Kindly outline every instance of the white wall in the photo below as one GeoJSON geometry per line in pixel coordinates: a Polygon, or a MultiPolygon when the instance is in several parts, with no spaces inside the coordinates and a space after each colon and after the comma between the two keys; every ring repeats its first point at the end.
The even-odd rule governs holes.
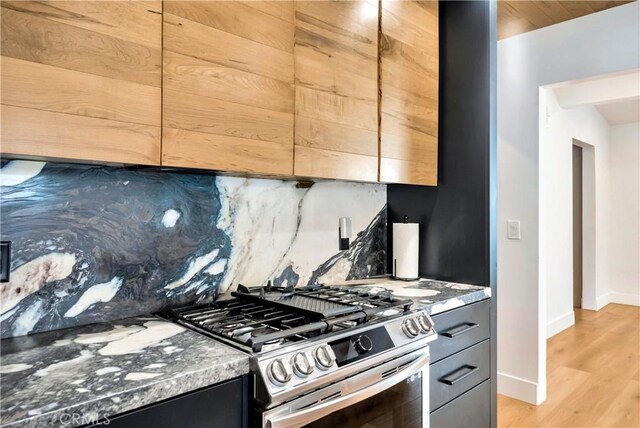
{"type": "Polygon", "coordinates": [[[609,289],[610,293],[609,301],[617,303],[640,305],[640,122],[631,124],[612,126],[610,134],[611,206],[612,218],[611,241],[610,274],[609,289]]]}
{"type": "Polygon", "coordinates": [[[506,39],[498,42],[498,281],[500,293],[498,303],[498,388],[501,393],[533,403],[541,403],[546,397],[546,289],[540,286],[540,277],[544,278],[545,255],[539,252],[539,172],[539,88],[545,85],[640,67],[640,26],[638,18],[640,4],[636,2],[506,39]],[[506,219],[520,219],[522,229],[520,242],[506,240],[506,219]]]}
{"type": "Polygon", "coordinates": [[[584,261],[583,307],[587,309],[598,309],[608,302],[608,295],[610,244],[610,160],[609,125],[594,106],[588,106],[566,109],[557,104],[555,89],[541,90],[541,105],[546,113],[540,119],[540,171],[541,207],[545,212],[541,224],[540,252],[545,254],[546,262],[545,276],[540,278],[547,291],[546,337],[552,336],[574,324],[573,297],[573,279],[572,148],[575,138],[583,148],[583,173],[585,177],[583,209],[584,227],[583,235],[584,261]]]}

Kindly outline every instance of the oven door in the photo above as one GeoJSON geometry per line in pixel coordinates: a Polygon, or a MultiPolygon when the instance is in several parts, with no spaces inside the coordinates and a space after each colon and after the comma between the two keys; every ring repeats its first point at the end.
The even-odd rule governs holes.
{"type": "Polygon", "coordinates": [[[367,368],[353,376],[265,412],[262,418],[263,426],[268,428],[331,427],[349,428],[356,427],[379,428],[429,428],[429,348],[425,347],[371,368],[367,368]]]}

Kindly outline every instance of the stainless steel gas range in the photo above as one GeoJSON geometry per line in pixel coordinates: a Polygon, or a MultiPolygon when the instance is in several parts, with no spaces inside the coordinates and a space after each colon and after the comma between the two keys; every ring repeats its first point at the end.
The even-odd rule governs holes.
{"type": "Polygon", "coordinates": [[[411,300],[401,300],[386,292],[372,294],[357,288],[318,286],[298,288],[262,287],[250,289],[240,285],[233,299],[219,301],[212,304],[175,310],[168,315],[183,325],[226,342],[249,353],[251,357],[253,404],[252,425],[272,428],[289,427],[429,427],[429,343],[437,338],[431,318],[424,312],[411,310],[411,300]]]}

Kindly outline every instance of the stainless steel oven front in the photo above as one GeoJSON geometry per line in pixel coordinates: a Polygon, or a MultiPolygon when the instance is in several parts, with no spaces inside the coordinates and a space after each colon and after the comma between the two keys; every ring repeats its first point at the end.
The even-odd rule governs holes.
{"type": "Polygon", "coordinates": [[[429,365],[430,355],[428,346],[422,346],[373,365],[369,364],[351,376],[338,380],[333,383],[264,411],[261,415],[263,427],[272,428],[326,427],[345,428],[359,427],[376,428],[429,428],[429,365]]]}

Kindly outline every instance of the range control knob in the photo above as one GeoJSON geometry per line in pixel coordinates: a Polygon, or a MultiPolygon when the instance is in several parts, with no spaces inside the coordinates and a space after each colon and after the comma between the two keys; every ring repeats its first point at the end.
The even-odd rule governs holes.
{"type": "Polygon", "coordinates": [[[307,354],[302,352],[298,352],[292,359],[292,364],[294,373],[298,376],[303,378],[308,376],[314,371],[314,366],[312,362],[307,354]]]}
{"type": "Polygon", "coordinates": [[[292,376],[292,371],[290,363],[284,359],[278,358],[270,363],[267,368],[267,374],[270,381],[274,384],[278,386],[282,386],[290,380],[292,376]]]}
{"type": "Polygon", "coordinates": [[[417,318],[419,326],[423,333],[427,333],[431,330],[432,326],[432,325],[427,316],[425,315],[421,315],[417,318]]]}
{"type": "Polygon", "coordinates": [[[357,353],[360,354],[364,354],[372,349],[373,345],[372,341],[371,340],[368,336],[363,334],[363,335],[358,336],[354,342],[354,347],[357,353]]]}
{"type": "Polygon", "coordinates": [[[314,354],[315,359],[317,367],[322,370],[326,370],[332,367],[336,359],[335,355],[332,349],[329,345],[322,345],[315,349],[314,354]]]}
{"type": "Polygon", "coordinates": [[[410,318],[405,320],[402,324],[402,329],[405,334],[406,335],[411,338],[417,337],[420,331],[420,328],[417,321],[413,318],[410,318]]]}

